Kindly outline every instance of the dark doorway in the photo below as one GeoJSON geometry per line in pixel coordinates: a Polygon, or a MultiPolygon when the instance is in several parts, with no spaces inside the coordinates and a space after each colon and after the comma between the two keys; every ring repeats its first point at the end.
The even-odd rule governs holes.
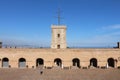
{"type": "Polygon", "coordinates": [[[26,66],[26,62],[25,58],[20,58],[19,61],[19,67],[21,68],[25,68],[26,66]]]}
{"type": "Polygon", "coordinates": [[[90,66],[97,67],[97,59],[96,58],[92,58],[91,60],[90,58],[90,66]]]}
{"type": "Polygon", "coordinates": [[[60,58],[56,58],[54,61],[54,62],[56,65],[61,67],[62,65],[62,60],[60,58]]]}
{"type": "Polygon", "coordinates": [[[110,58],[107,60],[108,64],[109,67],[114,67],[115,65],[114,59],[113,58],[110,58]]]}
{"type": "Polygon", "coordinates": [[[81,67],[80,66],[80,60],[77,58],[75,58],[71,61],[73,62],[73,66],[81,67]]]}
{"type": "Polygon", "coordinates": [[[57,45],[57,49],[60,49],[60,45],[57,45]]]}
{"type": "Polygon", "coordinates": [[[3,58],[2,61],[2,67],[4,68],[8,68],[9,66],[9,59],[7,58],[3,58]]]}
{"type": "Polygon", "coordinates": [[[44,64],[44,60],[42,58],[38,58],[37,60],[36,58],[36,67],[41,66],[45,65],[44,64]]]}

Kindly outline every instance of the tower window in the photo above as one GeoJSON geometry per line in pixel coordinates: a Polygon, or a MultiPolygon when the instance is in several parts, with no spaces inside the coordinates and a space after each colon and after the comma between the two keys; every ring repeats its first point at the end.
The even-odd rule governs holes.
{"type": "Polygon", "coordinates": [[[60,49],[60,45],[57,45],[57,49],[60,49]]]}
{"type": "Polygon", "coordinates": [[[58,34],[57,36],[59,39],[60,35],[60,34],[58,34]]]}

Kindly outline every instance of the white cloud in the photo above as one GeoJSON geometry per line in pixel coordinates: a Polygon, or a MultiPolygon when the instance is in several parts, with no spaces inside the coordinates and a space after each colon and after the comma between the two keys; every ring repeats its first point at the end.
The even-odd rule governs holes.
{"type": "Polygon", "coordinates": [[[77,43],[75,43],[72,45],[83,47],[114,47],[118,44],[116,43],[120,41],[120,36],[119,38],[120,34],[112,33],[114,34],[108,34],[102,35],[94,36],[90,38],[85,40],[81,40],[77,43]]]}
{"type": "Polygon", "coordinates": [[[49,45],[50,43],[46,41],[41,41],[37,40],[31,41],[33,40],[26,40],[22,39],[18,38],[20,39],[12,38],[2,38],[3,45],[4,47],[7,46],[11,46],[16,47],[14,46],[21,47],[49,47],[49,45]]]}
{"type": "MultiPolygon", "coordinates": [[[[101,31],[102,34],[96,34],[90,37],[85,39],[81,39],[81,38],[75,42],[68,42],[68,45],[71,46],[75,47],[73,46],[78,47],[110,47],[108,46],[112,47],[110,46],[115,47],[113,46],[117,45],[117,42],[120,41],[120,24],[116,24],[118,25],[114,25],[103,27],[100,29],[98,30],[101,31]],[[108,31],[111,30],[110,32],[108,31]]],[[[50,41],[46,42],[42,40],[43,41],[39,40],[41,41],[37,40],[33,41],[24,41],[24,38],[23,40],[15,39],[10,39],[8,38],[1,41],[5,41],[3,42],[9,45],[14,45],[12,44],[17,45],[22,45],[26,44],[35,45],[46,46],[50,46],[50,41]]]]}
{"type": "Polygon", "coordinates": [[[98,30],[103,32],[103,33],[93,37],[94,41],[97,42],[104,42],[109,43],[117,41],[120,41],[120,24],[116,24],[116,25],[107,26],[105,27],[101,27],[103,28],[98,30]],[[110,31],[109,32],[109,30],[110,30],[110,31]]]}
{"type": "Polygon", "coordinates": [[[86,39],[82,39],[82,41],[80,38],[79,42],[74,43],[73,45],[76,45],[82,47],[115,47],[117,44],[117,42],[120,42],[120,24],[116,25],[115,25],[103,27],[100,29],[99,28],[100,34],[96,34],[90,37],[85,40],[86,39]]]}
{"type": "Polygon", "coordinates": [[[115,24],[117,25],[113,25],[102,27],[103,30],[109,30],[120,29],[120,24],[115,24]]]}

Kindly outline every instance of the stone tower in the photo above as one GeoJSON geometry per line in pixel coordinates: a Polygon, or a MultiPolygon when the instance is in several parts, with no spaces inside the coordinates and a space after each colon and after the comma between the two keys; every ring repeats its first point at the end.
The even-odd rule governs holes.
{"type": "Polygon", "coordinates": [[[118,48],[120,48],[120,42],[118,42],[118,48]]]}
{"type": "Polygon", "coordinates": [[[52,32],[52,37],[51,48],[56,49],[65,49],[67,47],[66,40],[66,26],[64,25],[53,25],[51,26],[52,32]]]}
{"type": "Polygon", "coordinates": [[[0,48],[2,48],[2,42],[0,42],[0,48]]]}

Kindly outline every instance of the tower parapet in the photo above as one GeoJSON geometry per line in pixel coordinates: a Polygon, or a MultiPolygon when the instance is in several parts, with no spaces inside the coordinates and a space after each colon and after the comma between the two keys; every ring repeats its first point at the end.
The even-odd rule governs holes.
{"type": "Polygon", "coordinates": [[[52,37],[51,48],[55,49],[59,49],[66,48],[67,47],[66,40],[66,26],[64,25],[53,25],[51,26],[52,32],[52,37]]]}

